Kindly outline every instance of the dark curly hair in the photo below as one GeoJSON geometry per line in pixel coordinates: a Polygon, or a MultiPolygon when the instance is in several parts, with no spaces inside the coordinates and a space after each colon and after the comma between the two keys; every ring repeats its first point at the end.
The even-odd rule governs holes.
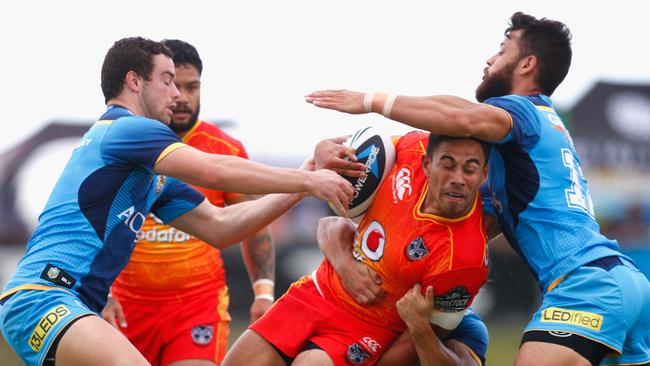
{"type": "Polygon", "coordinates": [[[174,54],[173,59],[175,65],[189,64],[195,67],[198,71],[201,76],[203,67],[202,61],[200,57],[196,48],[192,45],[184,41],[176,39],[166,39],[161,42],[171,50],[174,54]]]}
{"type": "Polygon", "coordinates": [[[476,141],[480,145],[482,150],[484,154],[485,162],[487,162],[490,156],[491,150],[491,144],[473,137],[462,137],[442,135],[437,135],[430,133],[428,140],[428,144],[426,153],[429,158],[433,157],[435,149],[441,144],[445,142],[452,142],[461,140],[466,139],[470,139],[476,141]]]}
{"type": "Polygon", "coordinates": [[[551,95],[567,75],[572,60],[571,33],[569,29],[564,23],[544,18],[539,19],[521,12],[515,12],[510,19],[510,26],[505,31],[506,37],[512,31],[523,30],[519,45],[521,57],[532,55],[536,56],[539,64],[539,71],[537,75],[537,83],[545,95],[551,95]]]}
{"type": "Polygon", "coordinates": [[[150,80],[151,74],[153,70],[153,56],[162,54],[172,58],[173,54],[169,48],[160,42],[154,41],[140,37],[131,37],[117,40],[108,51],[104,59],[101,72],[101,87],[106,102],[119,95],[122,90],[125,77],[129,71],[134,71],[146,80],[150,80]]]}

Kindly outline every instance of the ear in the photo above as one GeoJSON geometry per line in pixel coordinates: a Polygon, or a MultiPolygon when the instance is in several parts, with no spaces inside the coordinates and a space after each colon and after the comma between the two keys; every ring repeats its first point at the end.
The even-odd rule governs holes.
{"type": "Polygon", "coordinates": [[[522,58],[519,62],[519,74],[522,76],[529,74],[531,74],[535,72],[537,68],[538,58],[534,55],[529,55],[522,58]]]}
{"type": "Polygon", "coordinates": [[[429,177],[430,175],[430,166],[431,160],[427,154],[426,153],[422,155],[422,166],[426,176],[429,177]]]}
{"type": "Polygon", "coordinates": [[[488,171],[488,167],[486,162],[486,165],[484,169],[483,170],[482,175],[482,179],[481,184],[485,184],[487,181],[488,171]]]}
{"type": "Polygon", "coordinates": [[[134,92],[138,92],[139,91],[141,86],[141,82],[142,82],[139,76],[136,72],[131,70],[126,73],[124,81],[124,86],[134,92]]]}

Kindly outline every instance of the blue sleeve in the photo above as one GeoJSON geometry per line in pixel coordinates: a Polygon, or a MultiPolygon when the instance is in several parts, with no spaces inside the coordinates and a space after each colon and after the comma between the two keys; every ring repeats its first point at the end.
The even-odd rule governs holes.
{"type": "Polygon", "coordinates": [[[454,339],[468,346],[481,360],[484,365],[489,339],[488,331],[486,326],[482,320],[471,307],[466,311],[463,319],[456,329],[449,334],[445,340],[454,339]]]}
{"type": "Polygon", "coordinates": [[[177,137],[169,127],[158,121],[142,117],[134,116],[130,116],[116,119],[109,128],[102,142],[102,151],[104,158],[116,162],[128,162],[149,169],[151,172],[157,160],[164,151],[173,144],[182,144],[181,140],[177,137]]]}
{"type": "Polygon", "coordinates": [[[479,192],[482,200],[483,208],[483,212],[492,216],[496,216],[495,208],[494,208],[489,191],[488,183],[484,183],[480,188],[479,192]]]}
{"type": "Polygon", "coordinates": [[[164,190],[155,202],[151,208],[151,212],[165,223],[172,221],[178,217],[190,211],[204,201],[205,197],[196,190],[187,184],[173,178],[167,177],[167,181],[164,190]]]}
{"type": "Polygon", "coordinates": [[[530,146],[536,144],[540,137],[541,129],[541,122],[536,108],[532,102],[522,96],[514,95],[490,98],[485,101],[485,103],[502,109],[509,113],[512,119],[512,128],[509,134],[502,140],[495,143],[498,144],[513,142],[521,146],[530,146]]]}

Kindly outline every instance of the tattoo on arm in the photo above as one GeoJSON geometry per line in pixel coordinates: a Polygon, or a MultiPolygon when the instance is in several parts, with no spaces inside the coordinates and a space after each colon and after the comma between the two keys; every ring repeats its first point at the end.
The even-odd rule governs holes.
{"type": "Polygon", "coordinates": [[[242,244],[242,255],[250,277],[251,283],[258,279],[263,278],[275,279],[275,253],[273,241],[270,234],[270,230],[267,228],[246,240],[242,244]]]}

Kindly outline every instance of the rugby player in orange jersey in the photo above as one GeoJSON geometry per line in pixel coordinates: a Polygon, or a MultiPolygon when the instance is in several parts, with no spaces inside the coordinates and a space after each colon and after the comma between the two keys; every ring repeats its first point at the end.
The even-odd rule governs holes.
{"type": "MultiPolygon", "coordinates": [[[[224,366],[255,365],[323,365],[374,364],[406,328],[394,304],[418,283],[424,288],[434,287],[435,309],[430,322],[449,330],[454,329],[487,277],[487,235],[479,190],[486,177],[486,163],[490,146],[475,139],[446,137],[413,132],[396,140],[396,163],[378,190],[375,200],[360,223],[354,241],[354,255],[381,279],[380,289],[383,295],[379,302],[362,304],[357,301],[357,294],[350,294],[330,262],[326,258],[312,275],[300,278],[272,308],[238,339],[224,359],[224,366]]],[[[319,242],[324,239],[319,226],[319,242]]],[[[318,242],[325,249],[330,243],[318,242]]]]}
{"type": "MultiPolygon", "coordinates": [[[[194,366],[219,364],[225,354],[229,332],[230,316],[228,312],[229,297],[222,257],[219,250],[189,235],[175,229],[150,215],[142,227],[140,239],[127,266],[116,280],[112,288],[112,294],[103,313],[104,318],[122,331],[152,365],[194,366]]],[[[176,76],[175,83],[180,93],[169,127],[187,144],[207,153],[230,155],[249,158],[241,143],[215,126],[199,119],[202,62],[195,47],[181,40],[163,40],[164,44],[173,51],[176,76]]],[[[274,253],[270,230],[266,228],[242,243],[242,252],[256,296],[250,309],[251,321],[257,320],[273,303],[274,253]]],[[[223,207],[251,199],[249,196],[196,187],[212,204],[223,207]]]]}

